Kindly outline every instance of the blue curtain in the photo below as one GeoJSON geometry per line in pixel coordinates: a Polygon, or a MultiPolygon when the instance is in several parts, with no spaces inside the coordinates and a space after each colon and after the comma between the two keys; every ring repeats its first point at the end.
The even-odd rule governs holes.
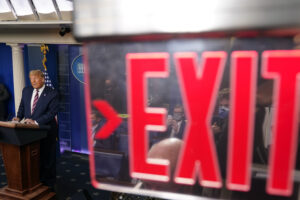
{"type": "Polygon", "coordinates": [[[14,115],[15,114],[14,97],[14,92],[13,77],[12,58],[11,47],[6,45],[7,44],[0,43],[0,83],[4,84],[10,94],[10,97],[8,101],[7,100],[8,105],[7,110],[8,115],[7,118],[11,119],[14,115]]]}

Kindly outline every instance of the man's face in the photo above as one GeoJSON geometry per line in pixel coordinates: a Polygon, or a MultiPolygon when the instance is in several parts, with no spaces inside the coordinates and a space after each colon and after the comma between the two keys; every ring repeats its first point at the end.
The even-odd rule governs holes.
{"type": "Polygon", "coordinates": [[[224,98],[220,100],[219,103],[218,113],[219,117],[223,118],[223,119],[227,117],[229,112],[229,100],[225,98],[224,98]]]}
{"type": "Polygon", "coordinates": [[[220,108],[222,106],[228,108],[229,108],[229,100],[224,98],[220,100],[219,104],[220,108]]]}
{"type": "Polygon", "coordinates": [[[96,111],[92,111],[92,112],[90,116],[92,123],[92,125],[95,125],[99,123],[101,119],[101,117],[97,116],[96,112],[95,114],[96,111]]]}
{"type": "Polygon", "coordinates": [[[173,119],[175,119],[177,121],[181,121],[182,120],[184,115],[183,108],[177,107],[179,108],[174,108],[173,115],[173,119]]]}
{"type": "Polygon", "coordinates": [[[40,77],[42,76],[36,75],[30,75],[30,80],[31,84],[34,89],[37,89],[41,88],[44,84],[44,78],[40,77]]]}

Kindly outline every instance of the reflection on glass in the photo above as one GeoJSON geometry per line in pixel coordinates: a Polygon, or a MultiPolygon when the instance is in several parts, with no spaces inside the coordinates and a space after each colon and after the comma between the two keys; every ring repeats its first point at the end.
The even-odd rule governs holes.
{"type": "MultiPolygon", "coordinates": [[[[108,183],[114,185],[122,185],[133,189],[160,191],[171,191],[177,193],[218,198],[247,199],[257,198],[262,199],[285,199],[281,196],[275,197],[267,194],[265,188],[269,158],[269,151],[272,144],[272,132],[274,112],[273,100],[273,81],[265,79],[261,76],[261,61],[258,62],[258,75],[255,111],[253,154],[251,179],[252,183],[249,192],[230,191],[226,189],[228,136],[228,131],[230,111],[230,96],[231,92],[230,83],[230,60],[231,52],[237,50],[255,50],[260,58],[262,52],[266,50],[283,49],[294,49],[293,38],[269,38],[237,38],[233,39],[227,38],[219,39],[187,39],[152,42],[125,42],[121,44],[93,43],[87,45],[88,55],[91,100],[102,99],[107,101],[119,114],[122,118],[122,123],[113,133],[110,137],[103,140],[96,140],[92,138],[94,151],[96,178],[100,183],[108,183]],[[198,176],[202,177],[197,166],[195,176],[196,183],[190,186],[175,183],[173,177],[174,171],[178,165],[178,157],[182,152],[185,143],[187,127],[191,123],[186,119],[187,112],[183,100],[183,95],[180,91],[178,77],[174,66],[173,53],[183,51],[196,52],[198,56],[198,63],[200,63],[202,51],[226,51],[228,55],[226,65],[219,88],[214,109],[211,117],[210,124],[213,141],[215,147],[223,184],[222,188],[218,189],[203,187],[199,184],[198,176]],[[166,119],[166,130],[162,132],[156,131],[145,132],[148,138],[147,151],[147,159],[154,160],[160,159],[167,160],[170,165],[170,181],[166,183],[144,179],[131,178],[129,161],[130,153],[130,134],[128,130],[128,113],[127,100],[128,90],[126,80],[126,53],[141,52],[168,52],[170,56],[169,63],[169,76],[165,78],[153,78],[147,79],[147,100],[144,106],[164,108],[167,110],[166,119]]],[[[97,112],[92,106],[92,112],[93,134],[107,122],[102,115],[96,116],[97,112]]],[[[297,171],[295,177],[295,187],[300,179],[297,171]]],[[[295,189],[290,199],[296,199],[297,189],[295,189]]],[[[299,160],[297,155],[296,170],[300,167],[299,160]]],[[[200,95],[202,91],[193,91],[200,95]]]]}

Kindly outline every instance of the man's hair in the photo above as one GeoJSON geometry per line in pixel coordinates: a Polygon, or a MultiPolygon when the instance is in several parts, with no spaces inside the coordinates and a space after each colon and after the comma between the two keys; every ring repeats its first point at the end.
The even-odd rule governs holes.
{"type": "Polygon", "coordinates": [[[223,89],[219,91],[218,98],[220,100],[225,99],[229,99],[230,97],[230,89],[228,88],[223,88],[223,89]]]}
{"type": "Polygon", "coordinates": [[[39,77],[45,78],[44,73],[40,70],[31,70],[29,74],[29,76],[32,75],[37,76],[41,76],[39,77]]]}
{"type": "Polygon", "coordinates": [[[94,114],[96,118],[102,118],[102,116],[96,108],[92,107],[91,112],[91,114],[94,114]]]}
{"type": "Polygon", "coordinates": [[[183,111],[183,105],[181,104],[176,104],[174,108],[174,109],[177,108],[181,108],[183,111]]]}

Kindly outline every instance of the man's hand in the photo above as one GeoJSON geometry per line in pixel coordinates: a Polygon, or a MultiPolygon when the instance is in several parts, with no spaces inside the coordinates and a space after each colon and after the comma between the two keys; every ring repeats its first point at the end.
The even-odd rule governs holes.
{"type": "Polygon", "coordinates": [[[179,128],[178,124],[176,120],[172,120],[172,124],[171,125],[173,129],[175,132],[176,133],[178,133],[179,129],[179,128]]]}
{"type": "Polygon", "coordinates": [[[24,122],[26,124],[36,124],[34,120],[30,119],[25,119],[24,122]]]}
{"type": "Polygon", "coordinates": [[[17,117],[15,117],[11,120],[14,121],[18,121],[19,123],[20,119],[17,117]]]}
{"type": "Polygon", "coordinates": [[[216,124],[218,123],[214,123],[211,128],[212,128],[213,133],[216,134],[221,133],[221,128],[216,124]]]}
{"type": "Polygon", "coordinates": [[[167,126],[171,126],[172,124],[172,120],[173,122],[172,117],[168,117],[167,122],[167,126]]]}

